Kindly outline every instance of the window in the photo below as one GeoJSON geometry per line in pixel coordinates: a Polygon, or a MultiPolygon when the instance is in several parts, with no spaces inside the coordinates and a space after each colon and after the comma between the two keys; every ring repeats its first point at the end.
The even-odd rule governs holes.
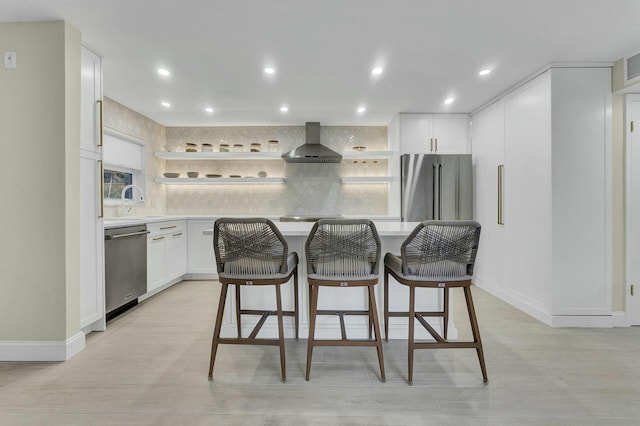
{"type": "MultiPolygon", "coordinates": [[[[133,184],[133,173],[121,171],[105,169],[103,177],[104,179],[103,187],[104,193],[104,199],[116,199],[120,200],[121,198],[122,189],[127,185],[133,184]]],[[[132,189],[126,189],[125,198],[132,201],[132,189]]]]}
{"type": "MultiPolygon", "coordinates": [[[[128,185],[136,185],[142,189],[143,194],[135,194],[136,200],[140,200],[139,195],[144,199],[145,186],[144,159],[144,141],[126,134],[105,127],[104,132],[103,157],[104,166],[103,181],[103,187],[105,204],[110,205],[120,204],[122,189],[128,185]]],[[[130,204],[134,199],[133,189],[126,189],[125,198],[130,204]]]]}

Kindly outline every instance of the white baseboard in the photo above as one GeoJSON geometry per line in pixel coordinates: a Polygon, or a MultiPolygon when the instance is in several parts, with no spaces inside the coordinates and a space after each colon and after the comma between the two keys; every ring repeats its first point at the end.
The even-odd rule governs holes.
{"type": "Polygon", "coordinates": [[[64,361],[69,359],[81,351],[85,348],[85,334],[80,332],[65,341],[0,341],[0,361],[64,361]]]}
{"type": "Polygon", "coordinates": [[[626,327],[628,326],[625,313],[621,311],[616,311],[609,315],[552,315],[533,305],[527,300],[522,299],[515,294],[504,289],[492,281],[477,275],[474,279],[474,284],[480,288],[508,303],[518,309],[549,326],[554,327],[573,327],[578,328],[582,327],[599,328],[626,327]]]}
{"type": "Polygon", "coordinates": [[[531,304],[529,301],[523,300],[513,293],[506,290],[495,282],[478,275],[474,276],[474,284],[480,288],[495,296],[543,323],[550,326],[552,325],[552,316],[538,307],[531,304]]]}
{"type": "Polygon", "coordinates": [[[615,311],[612,313],[612,317],[613,327],[629,327],[629,324],[627,320],[626,313],[623,311],[615,311]]]}

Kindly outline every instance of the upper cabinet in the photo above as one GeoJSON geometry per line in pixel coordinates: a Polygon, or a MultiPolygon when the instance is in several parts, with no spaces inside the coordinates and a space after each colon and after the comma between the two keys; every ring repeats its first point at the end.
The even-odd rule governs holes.
{"type": "Polygon", "coordinates": [[[428,153],[451,154],[465,154],[470,153],[469,134],[469,114],[427,114],[409,113],[400,115],[400,153],[428,153]]]}
{"type": "Polygon", "coordinates": [[[81,61],[81,149],[96,152],[101,149],[102,143],[102,74],[101,57],[85,47],[83,47],[81,61]]]}

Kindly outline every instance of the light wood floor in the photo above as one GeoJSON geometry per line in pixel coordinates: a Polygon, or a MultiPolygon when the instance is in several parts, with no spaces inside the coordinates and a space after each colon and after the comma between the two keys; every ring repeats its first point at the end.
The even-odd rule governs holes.
{"type": "MultiPolygon", "coordinates": [[[[219,284],[212,281],[181,282],[109,323],[108,331],[88,336],[86,349],[65,363],[0,363],[0,425],[409,425],[640,425],[640,328],[596,329],[551,329],[479,289],[473,288],[487,362],[490,385],[483,385],[475,350],[417,351],[413,387],[406,384],[406,343],[394,340],[384,344],[387,383],[379,382],[375,348],[316,348],[310,382],[304,380],[306,340],[287,340],[288,383],[280,383],[278,348],[221,345],[212,383],[207,380],[210,345],[219,284]]],[[[454,318],[462,338],[469,335],[464,308],[456,296],[454,318]]]]}

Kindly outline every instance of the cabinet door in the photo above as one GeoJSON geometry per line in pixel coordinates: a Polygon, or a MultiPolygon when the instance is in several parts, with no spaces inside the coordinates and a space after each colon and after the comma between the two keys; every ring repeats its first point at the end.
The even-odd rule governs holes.
{"type": "Polygon", "coordinates": [[[466,114],[435,114],[433,117],[433,129],[434,151],[439,154],[466,154],[470,153],[468,132],[469,122],[469,116],[466,114]]]}
{"type": "Polygon", "coordinates": [[[85,327],[104,317],[103,257],[104,238],[100,207],[101,200],[100,191],[100,176],[99,157],[95,154],[87,153],[80,156],[80,197],[81,201],[80,218],[80,317],[81,327],[85,327]]]}
{"type": "MultiPolygon", "coordinates": [[[[475,211],[474,217],[482,226],[480,244],[477,255],[474,273],[477,282],[482,285],[502,290],[505,285],[505,229],[508,225],[508,219],[502,214],[502,224],[499,224],[499,201],[503,201],[502,205],[504,214],[504,200],[499,200],[499,194],[501,189],[504,196],[504,178],[502,182],[502,188],[499,188],[499,174],[502,170],[498,168],[504,164],[504,107],[501,101],[473,116],[472,133],[472,140],[473,158],[475,173],[475,199],[474,203],[475,211]]],[[[506,173],[502,172],[503,179],[506,173]]]]}
{"type": "Polygon", "coordinates": [[[400,150],[402,154],[407,153],[427,153],[434,152],[433,135],[433,115],[429,114],[400,114],[400,150]]]}
{"type": "Polygon", "coordinates": [[[159,236],[149,236],[147,239],[147,292],[151,291],[160,286],[166,283],[165,276],[165,249],[166,237],[163,235],[159,236]]]}
{"type": "Polygon", "coordinates": [[[184,231],[180,230],[166,235],[165,238],[166,249],[165,254],[166,257],[165,264],[166,281],[171,281],[185,274],[187,270],[187,252],[186,235],[184,231]]]}
{"type": "Polygon", "coordinates": [[[217,273],[214,249],[213,246],[213,235],[203,235],[203,231],[208,230],[212,230],[214,226],[214,220],[188,220],[188,273],[195,274],[213,274],[217,273]]]}
{"type": "Polygon", "coordinates": [[[505,99],[505,202],[506,252],[505,257],[507,290],[522,300],[527,300],[531,307],[549,312],[552,290],[552,243],[551,137],[551,96],[549,75],[544,74],[505,99]]]}
{"type": "Polygon", "coordinates": [[[93,52],[83,46],[81,58],[81,149],[96,152],[100,149],[101,143],[101,111],[102,105],[98,101],[102,101],[102,81],[101,58],[93,52]]]}

